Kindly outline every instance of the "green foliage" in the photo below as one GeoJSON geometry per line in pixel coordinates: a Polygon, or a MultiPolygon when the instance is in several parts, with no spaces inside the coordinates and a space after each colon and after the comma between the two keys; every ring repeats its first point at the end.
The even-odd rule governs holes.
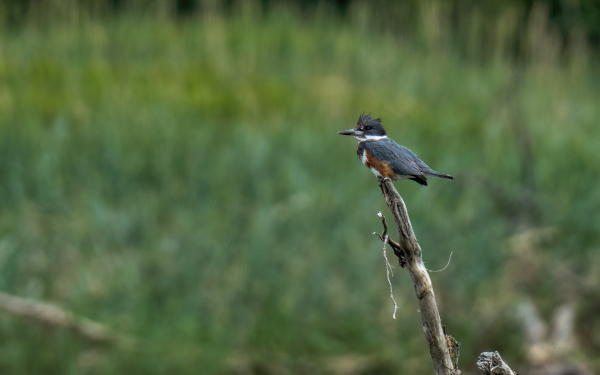
{"type": "MultiPolygon", "coordinates": [[[[362,110],[382,117],[392,137],[418,152],[432,167],[458,176],[454,182],[434,181],[427,188],[399,181],[430,268],[444,264],[452,250],[454,259],[444,272],[433,274],[447,328],[463,345],[461,367],[470,368],[477,351],[499,349],[505,358],[519,358],[521,333],[513,318],[513,305],[524,293],[549,305],[560,303],[560,278],[547,275],[532,285],[506,282],[512,253],[506,240],[515,232],[515,203],[523,193],[519,129],[526,128],[533,140],[534,163],[525,173],[534,175],[540,213],[535,225],[555,227],[557,234],[538,256],[562,259],[582,276],[591,275],[597,256],[600,195],[595,191],[600,144],[597,67],[581,48],[565,56],[552,55],[553,38],[531,31],[543,48],[533,48],[516,92],[509,89],[516,68],[504,58],[500,41],[492,50],[473,44],[473,54],[486,53],[485,62],[453,52],[434,32],[408,40],[392,33],[374,32],[359,12],[346,21],[328,19],[325,12],[305,20],[284,7],[262,17],[249,10],[227,17],[211,13],[180,23],[128,15],[107,21],[24,28],[0,35],[0,289],[17,295],[50,301],[140,339],[134,352],[94,346],[71,334],[0,316],[0,367],[3,373],[191,373],[255,372],[260,373],[307,373],[331,371],[332,357],[369,357],[371,372],[425,373],[431,371],[408,277],[398,270],[395,282],[400,308],[398,321],[392,321],[379,242],[369,235],[380,228],[374,212],[384,206],[374,177],[356,161],[353,142],[334,133],[351,126],[362,110]]],[[[442,31],[434,16],[424,15],[420,22],[442,31]]]]}

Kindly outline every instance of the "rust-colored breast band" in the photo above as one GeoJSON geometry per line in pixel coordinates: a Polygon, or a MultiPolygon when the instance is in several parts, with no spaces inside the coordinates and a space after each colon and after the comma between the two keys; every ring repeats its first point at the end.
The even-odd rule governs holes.
{"type": "Polygon", "coordinates": [[[369,168],[373,168],[377,170],[381,176],[391,178],[392,178],[396,175],[390,166],[389,162],[384,161],[376,159],[370,152],[366,151],[366,161],[365,165],[369,168]]]}

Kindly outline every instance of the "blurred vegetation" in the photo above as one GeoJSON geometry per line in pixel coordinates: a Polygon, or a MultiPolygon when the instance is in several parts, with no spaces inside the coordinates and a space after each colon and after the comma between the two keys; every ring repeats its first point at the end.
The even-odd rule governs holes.
{"type": "Polygon", "coordinates": [[[586,41],[573,31],[566,44],[544,7],[535,8],[520,29],[520,8],[504,7],[491,18],[465,11],[460,32],[451,27],[443,2],[419,3],[410,34],[381,24],[365,2],[349,6],[344,16],[326,5],[302,15],[293,5],[272,5],[268,11],[245,2],[227,12],[212,9],[181,20],[168,13],[127,11],[97,18],[65,1],[64,15],[31,8],[32,20],[4,28],[0,41],[0,290],[21,296],[52,302],[139,339],[133,351],[91,344],[73,334],[0,315],[0,371],[9,374],[177,373],[182,374],[398,373],[425,374],[431,371],[409,278],[398,270],[394,284],[401,311],[393,322],[379,243],[369,233],[381,229],[374,212],[385,207],[374,177],[356,161],[354,142],[334,134],[353,125],[362,110],[382,117],[392,137],[416,151],[436,169],[457,175],[455,182],[433,181],[428,188],[399,181],[430,268],[440,268],[454,252],[449,268],[433,276],[446,327],[462,344],[461,368],[470,370],[478,352],[497,348],[516,369],[524,364],[523,334],[514,312],[519,301],[532,299],[546,316],[567,299],[578,305],[578,347],[571,357],[599,371],[600,331],[598,290],[600,198],[597,188],[600,143],[599,66],[586,41]],[[548,228],[552,235],[527,247],[512,245],[515,233],[548,228]],[[523,57],[515,62],[512,42],[517,35],[523,46],[523,57]]]}
{"type": "MultiPolygon", "coordinates": [[[[329,8],[329,16],[346,16],[353,13],[356,7],[368,7],[370,17],[377,21],[371,23],[371,27],[379,27],[383,25],[410,34],[418,28],[423,10],[432,5],[438,6],[445,15],[444,30],[456,36],[455,41],[459,43],[465,42],[464,34],[471,22],[488,22],[509,8],[513,13],[511,19],[514,35],[510,38],[503,36],[506,42],[513,44],[513,53],[519,57],[526,49],[521,45],[522,39],[519,35],[527,28],[529,18],[543,8],[546,17],[544,21],[549,23],[559,37],[555,40],[564,48],[574,34],[585,40],[596,48],[600,47],[600,3],[595,0],[480,0],[475,2],[463,0],[404,0],[400,1],[378,0],[256,0],[250,2],[252,8],[259,12],[268,12],[282,5],[293,8],[301,16],[310,16],[318,8],[329,8]]],[[[193,17],[217,9],[227,14],[235,13],[240,7],[248,6],[249,2],[245,0],[90,0],[83,1],[71,0],[4,0],[0,5],[0,20],[11,25],[19,25],[26,21],[47,22],[59,18],[111,16],[131,12],[150,14],[162,14],[180,18],[193,17]],[[54,17],[47,18],[48,13],[54,17]]],[[[493,29],[482,29],[480,38],[486,39],[496,35],[493,29]]]]}

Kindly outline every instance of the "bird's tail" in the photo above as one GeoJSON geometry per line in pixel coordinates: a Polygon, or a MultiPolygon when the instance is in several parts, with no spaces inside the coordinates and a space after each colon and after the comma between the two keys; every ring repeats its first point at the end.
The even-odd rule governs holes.
{"type": "Polygon", "coordinates": [[[454,177],[450,175],[439,172],[434,170],[431,170],[427,172],[427,174],[438,177],[443,178],[449,179],[453,179],[454,177]]]}

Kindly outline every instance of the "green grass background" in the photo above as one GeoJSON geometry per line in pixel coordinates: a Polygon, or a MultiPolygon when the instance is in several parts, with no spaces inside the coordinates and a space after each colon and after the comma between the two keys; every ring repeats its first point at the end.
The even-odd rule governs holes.
{"type": "Polygon", "coordinates": [[[580,346],[571,358],[599,369],[600,324],[597,320],[600,202],[597,186],[600,161],[600,79],[594,53],[575,41],[562,51],[550,32],[534,22],[528,30],[529,56],[517,66],[504,37],[512,32],[510,12],[491,25],[474,16],[465,19],[467,35],[460,53],[436,9],[424,7],[420,29],[409,36],[381,28],[365,9],[355,9],[347,19],[335,18],[324,9],[308,17],[283,7],[261,15],[251,9],[230,14],[208,13],[178,22],[171,18],[136,15],[27,25],[0,33],[0,291],[53,303],[139,339],[134,350],[94,345],[74,334],[0,314],[0,372],[10,374],[96,374],[119,373],[162,374],[431,373],[410,279],[398,268],[393,282],[399,303],[398,320],[392,320],[380,244],[370,233],[381,229],[375,211],[385,209],[375,178],[357,161],[354,141],[336,135],[336,131],[352,127],[361,111],[382,117],[391,137],[414,150],[435,169],[456,175],[456,181],[434,180],[427,189],[410,182],[396,183],[406,200],[429,268],[443,267],[452,251],[452,263],[442,272],[432,274],[447,331],[462,343],[461,369],[472,370],[477,352],[497,349],[517,367],[524,362],[523,332],[514,314],[520,300],[533,299],[546,318],[565,299],[577,303],[580,346]],[[522,175],[533,175],[538,212],[524,230],[552,228],[552,237],[522,254],[512,246],[524,192],[522,175]],[[519,146],[524,130],[532,140],[533,159],[523,171],[519,146]],[[490,27],[492,39],[478,40],[478,31],[490,27]],[[591,298],[576,283],[591,285],[591,298]],[[564,277],[564,270],[577,277],[575,283],[564,277]]]}

